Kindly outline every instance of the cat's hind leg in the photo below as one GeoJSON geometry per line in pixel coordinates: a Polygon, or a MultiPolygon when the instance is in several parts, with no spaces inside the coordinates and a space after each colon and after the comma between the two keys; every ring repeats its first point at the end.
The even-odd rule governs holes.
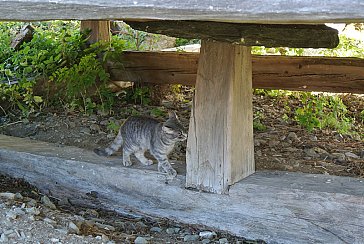
{"type": "Polygon", "coordinates": [[[152,165],[153,163],[153,161],[149,159],[146,158],[144,154],[146,152],[142,150],[140,151],[138,151],[133,154],[136,156],[136,157],[142,164],[147,165],[152,165]]]}
{"type": "Polygon", "coordinates": [[[123,150],[123,165],[126,166],[131,166],[132,164],[130,158],[130,156],[132,152],[128,150],[124,149],[123,150]]]}

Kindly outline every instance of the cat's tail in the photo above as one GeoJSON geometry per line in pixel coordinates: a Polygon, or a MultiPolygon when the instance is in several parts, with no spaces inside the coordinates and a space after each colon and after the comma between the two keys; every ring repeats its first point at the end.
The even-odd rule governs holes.
{"type": "Polygon", "coordinates": [[[119,130],[119,131],[113,142],[106,148],[104,149],[100,149],[98,148],[94,149],[94,152],[99,155],[102,156],[109,156],[111,155],[121,147],[123,143],[123,138],[121,132],[121,130],[119,130]]]}

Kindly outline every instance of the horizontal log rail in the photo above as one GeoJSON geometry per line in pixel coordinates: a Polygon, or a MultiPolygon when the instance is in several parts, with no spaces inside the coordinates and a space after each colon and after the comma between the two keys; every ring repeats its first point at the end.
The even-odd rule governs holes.
{"type": "MultiPolygon", "coordinates": [[[[273,56],[261,56],[253,55],[253,88],[276,89],[307,91],[315,91],[345,93],[364,93],[364,60],[356,58],[307,57],[273,56]]],[[[124,52],[121,58],[121,64],[109,63],[109,69],[111,73],[111,79],[115,81],[128,81],[137,82],[194,85],[196,80],[197,68],[199,53],[175,52],[124,52]]]]}

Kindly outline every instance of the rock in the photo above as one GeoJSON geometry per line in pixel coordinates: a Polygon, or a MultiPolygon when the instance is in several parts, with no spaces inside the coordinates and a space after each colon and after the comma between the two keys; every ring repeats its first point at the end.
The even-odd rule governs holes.
{"type": "Polygon", "coordinates": [[[310,135],[309,138],[311,141],[318,141],[318,140],[317,136],[313,135],[310,135]]]}
{"type": "Polygon", "coordinates": [[[262,151],[261,150],[257,150],[256,153],[257,156],[261,157],[262,155],[262,151]]]}
{"type": "Polygon", "coordinates": [[[39,215],[40,214],[40,210],[38,208],[32,207],[31,208],[27,208],[25,209],[26,213],[33,215],[39,215]]]}
{"type": "Polygon", "coordinates": [[[146,244],[149,242],[143,237],[138,236],[135,240],[134,243],[137,244],[146,244]]]}
{"type": "Polygon", "coordinates": [[[199,233],[199,236],[204,239],[210,239],[214,238],[217,234],[215,232],[207,231],[203,231],[199,233]]]}
{"type": "Polygon", "coordinates": [[[190,242],[197,241],[199,239],[199,235],[185,235],[184,238],[185,243],[186,242],[190,242]]]}
{"type": "Polygon", "coordinates": [[[229,243],[227,238],[221,238],[220,240],[219,238],[219,243],[222,244],[224,244],[229,243]]]}
{"type": "Polygon", "coordinates": [[[68,228],[68,233],[71,234],[79,234],[80,232],[80,231],[76,224],[75,224],[71,221],[70,223],[69,221],[68,228]]]}
{"type": "Polygon", "coordinates": [[[56,224],[56,221],[53,220],[47,217],[43,219],[43,221],[52,225],[56,224]]]}
{"type": "Polygon", "coordinates": [[[107,126],[109,122],[109,120],[102,120],[100,123],[100,125],[105,126],[107,126]]]}
{"type": "Polygon", "coordinates": [[[114,227],[110,225],[103,224],[96,222],[95,223],[95,224],[98,228],[103,229],[114,231],[115,231],[115,227],[114,227]]]}
{"type": "Polygon", "coordinates": [[[345,154],[341,153],[332,153],[331,156],[333,159],[336,159],[340,162],[345,162],[345,154]]]}
{"type": "Polygon", "coordinates": [[[52,238],[49,240],[53,243],[58,243],[60,240],[57,238],[52,238]]]}
{"type": "Polygon", "coordinates": [[[57,209],[55,205],[47,196],[43,196],[41,199],[41,201],[43,204],[45,206],[51,209],[55,210],[57,209]]]}
{"type": "Polygon", "coordinates": [[[304,153],[308,156],[314,158],[318,157],[319,156],[313,148],[306,148],[308,149],[304,149],[304,153]]]}
{"type": "Polygon", "coordinates": [[[360,153],[360,157],[363,158],[364,158],[364,151],[363,149],[360,153]]]}
{"type": "Polygon", "coordinates": [[[35,207],[37,205],[37,201],[33,199],[31,199],[27,202],[27,206],[30,207],[35,207]]]}
{"type": "Polygon", "coordinates": [[[318,154],[329,155],[329,153],[325,150],[319,147],[314,147],[315,152],[320,153],[318,154]]]}
{"type": "Polygon", "coordinates": [[[180,230],[180,228],[167,228],[166,231],[166,233],[171,235],[172,234],[177,234],[180,230]]]}
{"type": "Polygon", "coordinates": [[[158,227],[153,227],[149,230],[152,232],[154,232],[158,233],[162,232],[162,229],[158,227]]]}
{"type": "Polygon", "coordinates": [[[351,152],[347,152],[346,151],[345,156],[349,158],[360,159],[360,156],[357,155],[351,152]]]}
{"type": "Polygon", "coordinates": [[[270,140],[268,145],[270,146],[268,147],[273,147],[277,146],[280,142],[281,141],[275,140],[270,140]]]}
{"type": "Polygon", "coordinates": [[[88,135],[92,134],[91,133],[91,129],[86,127],[84,127],[80,129],[80,133],[88,135]]]}
{"type": "Polygon", "coordinates": [[[140,229],[144,229],[148,227],[147,225],[140,221],[136,223],[136,227],[140,229]]]}
{"type": "Polygon", "coordinates": [[[100,129],[99,125],[95,124],[91,124],[90,127],[89,127],[92,132],[99,132],[100,130],[100,129]]]}
{"type": "Polygon", "coordinates": [[[4,243],[8,243],[9,241],[8,237],[3,233],[2,233],[0,237],[0,242],[4,243]]]}
{"type": "Polygon", "coordinates": [[[288,136],[287,134],[287,139],[289,139],[293,141],[299,141],[299,139],[296,133],[294,132],[289,132],[288,136]]]}
{"type": "Polygon", "coordinates": [[[0,195],[0,197],[12,200],[16,199],[15,198],[15,194],[14,193],[6,192],[1,192],[0,195]]]}
{"type": "Polygon", "coordinates": [[[210,243],[211,241],[208,239],[203,239],[201,242],[201,243],[206,244],[210,243]]]}
{"type": "Polygon", "coordinates": [[[17,192],[19,193],[15,193],[14,199],[17,200],[23,200],[24,197],[20,194],[22,193],[17,192]]]}

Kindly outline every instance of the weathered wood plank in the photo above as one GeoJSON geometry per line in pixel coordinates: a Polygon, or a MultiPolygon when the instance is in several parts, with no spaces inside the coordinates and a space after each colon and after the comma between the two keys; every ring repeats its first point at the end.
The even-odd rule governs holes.
{"type": "Polygon", "coordinates": [[[93,206],[97,208],[105,208],[124,213],[133,214],[143,213],[149,215],[172,219],[186,223],[204,225],[208,229],[219,229],[250,239],[260,239],[270,243],[294,244],[299,243],[364,243],[364,180],[358,178],[283,172],[258,172],[231,186],[229,196],[191,191],[184,188],[185,176],[179,175],[170,183],[165,185],[165,176],[157,171],[123,167],[118,157],[100,158],[91,151],[68,146],[60,147],[54,144],[36,141],[26,138],[18,138],[0,135],[0,172],[22,178],[36,185],[41,191],[59,199],[69,199],[71,203],[93,206]],[[85,194],[91,191],[99,193],[96,201],[85,194]]]}
{"type": "Polygon", "coordinates": [[[229,22],[254,23],[300,23],[363,22],[364,18],[364,6],[361,0],[324,0],[320,1],[312,0],[258,0],[254,1],[248,0],[228,0],[222,1],[200,0],[162,1],[152,0],[63,0],[53,1],[45,0],[0,0],[0,20],[40,20],[63,19],[96,20],[127,19],[159,19],[182,20],[197,20],[229,22]]]}
{"type": "MultiPolygon", "coordinates": [[[[306,91],[340,92],[357,93],[364,93],[364,60],[356,58],[303,57],[275,56],[261,56],[253,55],[253,88],[280,89],[306,91]]],[[[118,66],[110,63],[109,68],[111,72],[111,78],[114,80],[120,80],[138,82],[163,83],[194,85],[196,80],[197,69],[199,53],[171,52],[125,52],[122,56],[123,67],[118,66]]]]}
{"type": "Polygon", "coordinates": [[[88,38],[88,42],[90,43],[94,43],[98,41],[103,41],[110,42],[111,35],[110,32],[110,21],[104,21],[90,20],[88,21],[81,21],[81,30],[84,31],[89,30],[91,31],[88,38]]]}
{"type": "Polygon", "coordinates": [[[187,167],[186,180],[186,186],[205,191],[219,193],[227,193],[230,185],[253,173],[255,169],[254,158],[251,80],[251,58],[250,47],[241,46],[218,42],[203,41],[199,62],[195,93],[189,127],[186,158],[187,167]]]}
{"type": "Polygon", "coordinates": [[[320,48],[333,48],[337,46],[339,42],[338,34],[338,30],[322,25],[276,25],[228,23],[221,23],[201,21],[126,21],[132,28],[143,31],[159,34],[190,39],[194,38],[227,42],[249,46],[281,47],[320,48]]]}

